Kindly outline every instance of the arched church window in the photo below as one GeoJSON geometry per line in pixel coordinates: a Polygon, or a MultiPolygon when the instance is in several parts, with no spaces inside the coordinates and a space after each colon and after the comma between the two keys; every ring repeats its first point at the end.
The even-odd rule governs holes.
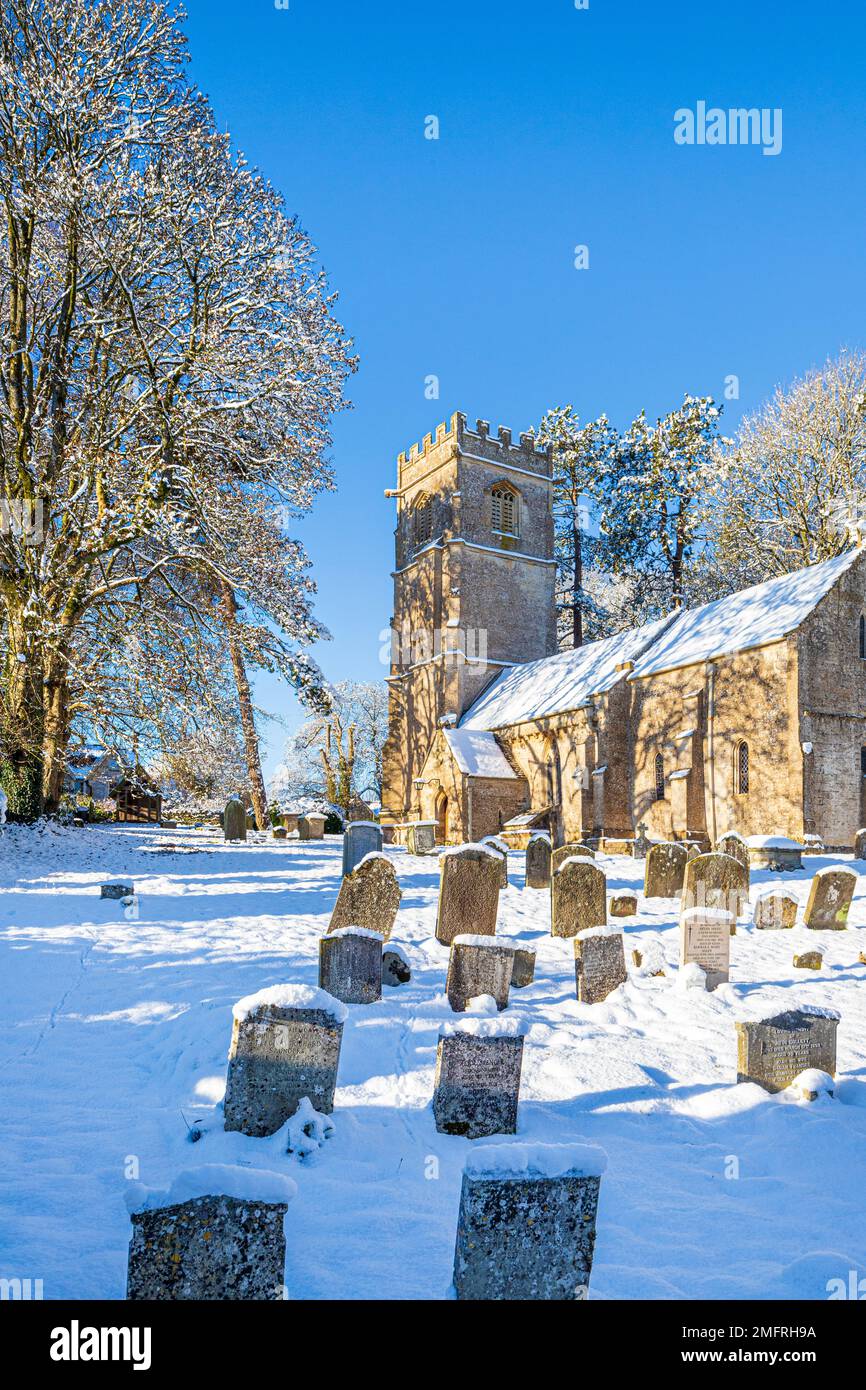
{"type": "Polygon", "coordinates": [[[432,534],[432,506],[430,496],[422,495],[416,502],[414,508],[414,538],[416,544],[421,544],[429,540],[432,534]]]}
{"type": "Polygon", "coordinates": [[[861,660],[866,660],[866,618],[862,614],[859,619],[859,656],[861,660]]]}
{"type": "Polygon", "coordinates": [[[493,530],[502,534],[515,536],[519,535],[519,496],[515,490],[504,484],[500,484],[493,488],[491,494],[491,525],[493,530]]]}
{"type": "Polygon", "coordinates": [[[749,762],[749,745],[744,741],[739,741],[735,751],[735,789],[737,794],[742,795],[748,794],[750,773],[749,762]]]}
{"type": "Polygon", "coordinates": [[[658,753],[655,758],[655,794],[656,800],[663,800],[665,796],[665,786],[664,763],[662,754],[658,753]]]}

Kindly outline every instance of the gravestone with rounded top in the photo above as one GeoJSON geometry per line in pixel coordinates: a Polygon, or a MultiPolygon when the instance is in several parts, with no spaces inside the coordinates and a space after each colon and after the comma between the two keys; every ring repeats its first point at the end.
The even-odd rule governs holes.
{"type": "Polygon", "coordinates": [[[483,838],[479,843],[492,850],[500,856],[500,889],[508,888],[508,846],[499,836],[489,836],[483,838]]]}
{"type": "Polygon", "coordinates": [[[500,1011],[507,1006],[514,962],[514,947],[500,938],[467,934],[455,936],[451,943],[446,983],[446,993],[452,1009],[456,1012],[463,1012],[472,998],[491,995],[500,1011]]]}
{"type": "Polygon", "coordinates": [[[581,932],[574,938],[575,970],[577,997],[579,1002],[591,1004],[601,1002],[614,990],[628,978],[625,962],[622,930],[610,926],[595,926],[581,932]]]}
{"type": "Polygon", "coordinates": [[[403,947],[393,942],[384,947],[382,955],[382,980],[383,986],[394,987],[410,982],[411,978],[411,965],[407,954],[403,947]]]}
{"type": "Polygon", "coordinates": [[[354,870],[342,879],[336,904],[332,913],[328,929],[328,933],[350,926],[360,926],[380,933],[386,941],[390,936],[402,896],[393,863],[382,853],[374,852],[361,861],[354,870]]]}
{"type": "Polygon", "coordinates": [[[499,900],[501,867],[499,855],[479,845],[467,844],[445,851],[440,857],[440,888],[437,911],[436,940],[448,946],[456,935],[471,933],[491,936],[495,934],[499,900]]]}
{"type": "Polygon", "coordinates": [[[225,841],[231,841],[246,840],[247,830],[247,818],[246,809],[240,798],[232,797],[227,803],[224,811],[223,820],[224,837],[225,841]]]}
{"type": "Polygon", "coordinates": [[[499,1133],[516,1133],[520,1078],[526,1024],[519,1019],[479,1016],[471,1016],[458,1021],[447,1022],[440,1026],[435,1074],[433,1108],[437,1131],[476,1139],[499,1133]]]}
{"type": "Polygon", "coordinates": [[[531,984],[534,979],[536,956],[535,950],[527,947],[515,946],[514,953],[514,959],[511,982],[512,988],[522,988],[531,984]]]}
{"type": "Polygon", "coordinates": [[[772,1093],[786,1089],[804,1070],[815,1069],[836,1076],[836,1036],[840,1014],[832,1010],[809,1005],[753,1019],[737,1021],[738,1061],[737,1082],[753,1082],[772,1093]]]}
{"type": "Polygon", "coordinates": [[[369,1004],[381,1000],[382,980],[383,939],[380,933],[353,924],[330,932],[319,939],[319,987],[346,1004],[369,1004]]]}
{"type": "Polygon", "coordinates": [[[798,899],[796,894],[786,888],[771,888],[761,893],[756,899],[753,912],[753,925],[758,930],[775,930],[790,929],[795,926],[798,908],[798,899]]]}
{"type": "Polygon", "coordinates": [[[683,845],[673,842],[663,842],[652,845],[647,851],[645,863],[644,896],[648,898],[654,897],[671,898],[678,897],[682,891],[686,865],[689,858],[688,849],[683,845]]]}
{"type": "Polygon", "coordinates": [[[814,930],[842,930],[847,928],[847,920],[857,880],[857,874],[849,868],[829,866],[818,871],[812,881],[804,915],[804,926],[814,930]]]}
{"type": "Polygon", "coordinates": [[[525,881],[526,887],[534,889],[548,889],[550,884],[552,851],[549,835],[533,834],[528,841],[525,853],[525,881]]]}
{"type": "Polygon", "coordinates": [[[551,934],[557,937],[571,938],[588,928],[606,924],[607,919],[606,890],[606,876],[595,863],[584,858],[567,858],[552,875],[552,901],[551,934]]]}
{"type": "Polygon", "coordinates": [[[555,875],[558,869],[568,858],[581,857],[594,860],[595,854],[591,847],[580,842],[575,842],[562,845],[552,851],[551,858],[551,876],[555,875]]]}
{"type": "Polygon", "coordinates": [[[347,824],[343,839],[342,870],[343,876],[353,872],[367,854],[383,852],[383,836],[381,827],[376,823],[368,821],[358,821],[347,824]]]}
{"type": "Polygon", "coordinates": [[[696,907],[723,910],[731,913],[735,921],[748,899],[748,882],[745,869],[738,860],[727,854],[711,852],[706,854],[700,854],[689,860],[686,865],[680,903],[681,913],[696,907]]]}

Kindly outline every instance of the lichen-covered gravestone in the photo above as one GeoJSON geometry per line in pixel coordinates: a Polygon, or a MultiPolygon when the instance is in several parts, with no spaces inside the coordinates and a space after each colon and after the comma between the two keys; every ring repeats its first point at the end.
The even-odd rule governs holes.
{"type": "Polygon", "coordinates": [[[238,797],[233,797],[227,802],[224,812],[223,821],[224,837],[225,841],[231,841],[246,840],[247,828],[247,820],[246,809],[242,801],[238,797]]]}
{"type": "Polygon", "coordinates": [[[638,902],[636,894],[628,891],[619,891],[611,895],[608,906],[608,912],[611,917],[622,918],[637,914],[638,902]]]}
{"type": "Polygon", "coordinates": [[[671,898],[678,897],[682,891],[685,872],[689,856],[687,847],[674,842],[663,842],[651,846],[646,854],[645,869],[644,896],[648,898],[653,897],[671,898]]]}
{"type": "Polygon", "coordinates": [[[508,846],[499,836],[489,836],[483,838],[479,843],[492,850],[500,856],[500,889],[508,888],[508,846]]]}
{"type": "Polygon", "coordinates": [[[525,886],[534,889],[548,889],[550,882],[552,850],[549,836],[545,834],[533,834],[528,841],[525,853],[525,886]]]}
{"type": "Polygon", "coordinates": [[[846,868],[829,866],[818,871],[812,881],[804,916],[804,926],[814,930],[846,930],[850,907],[857,881],[856,872],[846,868]]]}
{"type": "Polygon", "coordinates": [[[435,852],[435,847],[437,823],[433,821],[419,821],[410,823],[407,828],[407,851],[414,855],[427,855],[435,852]]]}
{"type": "Polygon", "coordinates": [[[328,929],[329,933],[351,925],[363,927],[378,932],[386,941],[390,936],[402,896],[393,864],[383,853],[374,852],[359,863],[352,873],[343,878],[328,929]]]}
{"type": "Polygon", "coordinates": [[[605,1152],[593,1145],[501,1144],[475,1147],[465,1161],[455,1249],[454,1286],[458,1300],[566,1301],[587,1299],[594,1252],[600,1181],[606,1165],[605,1152]]]}
{"type": "Polygon", "coordinates": [[[411,980],[411,967],[409,959],[403,947],[395,943],[390,943],[384,947],[382,955],[382,980],[383,986],[394,987],[407,983],[411,980]]]}
{"type": "Polygon", "coordinates": [[[725,910],[736,919],[748,901],[748,877],[743,865],[730,855],[721,853],[709,853],[698,855],[687,861],[680,904],[681,914],[695,907],[725,910]]]}
{"type": "Polygon", "coordinates": [[[775,930],[790,929],[795,926],[798,907],[798,899],[796,894],[784,888],[771,888],[761,893],[756,900],[753,913],[753,925],[758,930],[775,930]]]}
{"type": "Polygon", "coordinates": [[[346,1004],[369,1004],[381,1000],[382,982],[382,956],[383,938],[379,933],[366,928],[352,925],[330,932],[319,939],[319,987],[346,1004]]]}
{"type": "Polygon", "coordinates": [[[720,908],[692,907],[683,912],[680,921],[680,968],[695,962],[706,974],[706,990],[711,991],[729,980],[730,964],[730,938],[734,917],[730,912],[720,908]]]}
{"type": "Polygon", "coordinates": [[[536,953],[534,949],[530,948],[515,946],[511,984],[512,988],[523,988],[533,983],[536,959],[536,953]]]}
{"type": "Polygon", "coordinates": [[[569,938],[588,928],[606,924],[607,919],[606,894],[606,880],[603,872],[593,861],[580,858],[568,858],[554,871],[552,879],[552,903],[551,932],[553,936],[569,938]]]}
{"type": "Polygon", "coordinates": [[[753,1082],[772,1093],[785,1089],[805,1070],[816,1069],[834,1076],[836,1071],[836,1035],[840,1015],[833,1010],[808,1005],[758,1019],[737,1022],[738,1062],[737,1082],[753,1082]]]}
{"type": "Polygon", "coordinates": [[[595,855],[591,847],[579,842],[565,844],[552,851],[550,868],[551,876],[555,875],[561,865],[569,858],[583,857],[594,861],[595,855]]]}
{"type": "Polygon", "coordinates": [[[728,832],[718,839],[715,846],[716,852],[730,855],[743,865],[745,871],[747,886],[750,880],[750,856],[747,841],[737,832],[728,832]]]}
{"type": "Polygon", "coordinates": [[[615,989],[628,978],[624,955],[623,936],[621,930],[607,926],[595,926],[579,933],[574,941],[576,988],[579,1002],[591,1004],[601,1002],[615,989]]]}
{"type": "Polygon", "coordinates": [[[343,838],[342,871],[343,877],[354,871],[366,855],[383,851],[383,833],[380,826],[371,821],[356,821],[347,825],[343,838]]]}
{"type": "Polygon", "coordinates": [[[456,936],[451,943],[445,993],[454,1012],[464,1012],[470,999],[486,996],[494,997],[498,1010],[507,1007],[514,961],[514,947],[497,937],[480,937],[474,934],[456,936]]]}
{"type": "Polygon", "coordinates": [[[859,829],[856,834],[854,845],[854,858],[858,860],[862,860],[866,859],[866,829],[859,829]]]}
{"type": "Polygon", "coordinates": [[[233,1008],[233,1024],[224,1107],[226,1129],[260,1137],[273,1134],[293,1115],[301,1099],[306,1095],[319,1113],[332,1113],[343,1027],[348,1012],[346,1006],[323,990],[301,985],[277,985],[241,999],[233,1008]]]}
{"type": "Polygon", "coordinates": [[[274,1172],[223,1165],[206,1165],[180,1173],[166,1192],[149,1189],[139,1183],[131,1184],[126,1194],[133,1227],[128,1259],[127,1299],[155,1301],[210,1301],[256,1300],[277,1301],[283,1298],[285,1255],[284,1216],[298,1188],[291,1178],[274,1172]]]}
{"type": "Polygon", "coordinates": [[[500,859],[494,852],[478,845],[468,844],[444,852],[440,857],[440,888],[437,912],[436,938],[441,944],[450,945],[455,936],[468,933],[491,936],[495,934],[499,899],[500,859]]]}
{"type": "Polygon", "coordinates": [[[457,1022],[447,1022],[440,1027],[435,1075],[433,1106],[436,1127],[439,1132],[461,1135],[475,1139],[499,1133],[516,1133],[520,1077],[526,1024],[516,1018],[471,1017],[457,1022]]]}
{"type": "Polygon", "coordinates": [[[300,840],[323,840],[326,817],[315,813],[310,813],[299,817],[298,822],[298,832],[300,840]]]}

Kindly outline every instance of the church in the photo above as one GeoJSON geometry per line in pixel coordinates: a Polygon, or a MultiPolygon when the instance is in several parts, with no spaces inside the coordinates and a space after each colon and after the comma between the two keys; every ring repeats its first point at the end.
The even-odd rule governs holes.
{"type": "Polygon", "coordinates": [[[644,828],[649,838],[713,844],[724,833],[820,838],[828,848],[849,849],[866,816],[866,559],[859,545],[830,560],[567,652],[557,650],[550,452],[538,449],[531,432],[518,437],[456,413],[397,460],[397,487],[386,492],[397,504],[388,737],[384,758],[383,823],[399,828],[411,821],[435,821],[438,843],[459,843],[502,832],[515,843],[529,827],[544,826],[557,842],[583,840],[611,847],[644,828]]]}

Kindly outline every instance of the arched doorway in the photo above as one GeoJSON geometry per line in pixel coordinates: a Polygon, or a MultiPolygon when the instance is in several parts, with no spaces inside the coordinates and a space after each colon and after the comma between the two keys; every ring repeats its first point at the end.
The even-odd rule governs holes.
{"type": "Polygon", "coordinates": [[[444,792],[440,792],[436,804],[437,836],[438,842],[446,845],[448,828],[447,820],[448,806],[448,797],[444,792]]]}

